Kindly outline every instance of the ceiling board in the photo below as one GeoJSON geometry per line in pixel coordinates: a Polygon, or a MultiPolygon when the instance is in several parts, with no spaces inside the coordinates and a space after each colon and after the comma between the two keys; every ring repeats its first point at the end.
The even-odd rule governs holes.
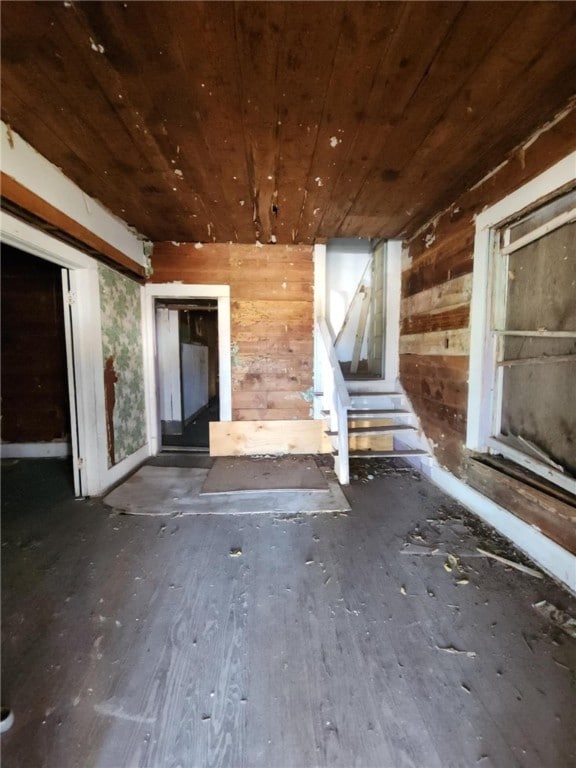
{"type": "Polygon", "coordinates": [[[90,194],[153,241],[308,242],[335,236],[391,237],[410,234],[505,158],[506,154],[565,105],[576,89],[576,3],[546,2],[129,2],[3,2],[2,7],[2,118],[90,194]]]}

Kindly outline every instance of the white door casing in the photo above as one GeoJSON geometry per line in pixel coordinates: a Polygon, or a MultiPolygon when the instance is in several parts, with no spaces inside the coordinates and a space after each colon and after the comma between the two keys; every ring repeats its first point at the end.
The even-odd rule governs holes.
{"type": "Polygon", "coordinates": [[[230,287],[226,285],[196,285],[177,283],[148,283],[143,290],[143,313],[144,317],[143,332],[146,408],[147,412],[147,425],[150,453],[155,456],[161,449],[161,434],[160,411],[158,398],[159,388],[157,358],[157,347],[155,317],[155,299],[191,299],[206,298],[218,300],[218,330],[220,421],[231,421],[232,415],[231,348],[230,301],[230,287]]]}

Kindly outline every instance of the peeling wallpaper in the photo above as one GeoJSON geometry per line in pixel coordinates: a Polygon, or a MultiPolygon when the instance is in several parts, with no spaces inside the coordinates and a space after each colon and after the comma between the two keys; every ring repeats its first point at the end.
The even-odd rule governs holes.
{"type": "Polygon", "coordinates": [[[106,403],[108,450],[108,467],[113,466],[132,454],[144,445],[146,440],[143,358],[141,330],[141,313],[140,288],[137,284],[106,266],[99,265],[99,275],[102,333],[102,346],[106,403]]]}

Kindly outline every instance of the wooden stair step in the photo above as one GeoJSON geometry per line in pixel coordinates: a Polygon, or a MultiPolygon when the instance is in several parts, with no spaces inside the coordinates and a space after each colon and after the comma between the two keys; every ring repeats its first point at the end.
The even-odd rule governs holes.
{"type": "Polygon", "coordinates": [[[426,451],[417,449],[405,449],[401,450],[387,450],[381,451],[377,450],[371,451],[354,451],[349,453],[349,458],[387,458],[415,456],[426,456],[430,455],[426,451]]]}
{"type": "MultiPolygon", "coordinates": [[[[387,425],[385,426],[363,427],[352,427],[348,429],[348,435],[354,435],[385,434],[383,433],[391,434],[403,431],[415,431],[415,427],[408,425],[387,425]]],[[[325,431],[325,435],[332,437],[338,435],[338,431],[325,431]]]]}
{"type": "MultiPolygon", "coordinates": [[[[365,418],[371,416],[383,416],[406,415],[410,415],[411,411],[400,409],[348,409],[348,418],[357,419],[365,418]]],[[[321,415],[327,418],[330,414],[330,410],[322,410],[321,415]]]]}
{"type": "Polygon", "coordinates": [[[365,391],[357,392],[349,392],[349,396],[352,398],[363,397],[404,397],[403,393],[386,391],[387,392],[377,391],[365,391]]]}
{"type": "Polygon", "coordinates": [[[348,409],[348,416],[351,418],[357,418],[369,416],[392,415],[403,415],[410,414],[410,411],[402,409],[348,409]]]}

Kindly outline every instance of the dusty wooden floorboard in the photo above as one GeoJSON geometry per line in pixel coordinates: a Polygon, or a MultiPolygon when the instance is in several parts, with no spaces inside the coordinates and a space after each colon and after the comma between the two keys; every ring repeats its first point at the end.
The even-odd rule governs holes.
{"type": "MultiPolygon", "coordinates": [[[[346,491],[353,505],[349,515],[281,519],[273,516],[141,518],[113,514],[99,500],[71,501],[64,462],[46,461],[3,466],[3,701],[15,709],[16,723],[2,738],[3,765],[9,768],[116,768],[207,767],[236,768],[402,768],[571,766],[576,759],[575,700],[576,641],[548,626],[530,605],[545,598],[576,615],[576,602],[553,583],[532,578],[482,558],[462,559],[469,583],[458,586],[456,574],[444,571],[444,558],[401,553],[409,532],[447,509],[458,513],[459,507],[434,488],[406,473],[354,484],[346,491]],[[436,650],[450,646],[477,654],[472,659],[436,650]]],[[[474,549],[464,528],[462,549],[474,549]]]]}

